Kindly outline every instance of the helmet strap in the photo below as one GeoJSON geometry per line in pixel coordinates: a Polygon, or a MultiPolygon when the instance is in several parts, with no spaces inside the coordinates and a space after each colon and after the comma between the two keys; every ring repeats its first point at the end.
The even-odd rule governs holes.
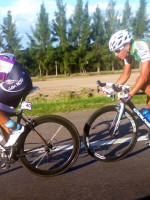
{"type": "Polygon", "coordinates": [[[124,49],[127,53],[128,56],[130,54],[131,46],[130,47],[128,50],[125,46],[124,49]]]}

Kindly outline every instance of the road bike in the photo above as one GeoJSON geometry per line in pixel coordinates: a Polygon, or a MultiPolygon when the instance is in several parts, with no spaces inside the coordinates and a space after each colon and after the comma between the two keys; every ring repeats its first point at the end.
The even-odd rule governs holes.
{"type": "Polygon", "coordinates": [[[80,139],[79,134],[76,128],[70,121],[65,118],[61,116],[55,115],[45,115],[33,118],[24,117],[23,112],[25,110],[31,110],[31,103],[25,101],[27,95],[35,91],[39,88],[34,86],[29,93],[23,96],[21,102],[19,111],[14,113],[10,114],[11,118],[13,116],[17,117],[17,122],[25,125],[25,130],[19,137],[15,145],[6,150],[5,146],[3,141],[0,145],[0,153],[1,161],[6,165],[5,169],[9,169],[11,164],[15,163],[16,161],[20,161],[24,167],[34,174],[42,176],[54,176],[62,173],[69,169],[73,165],[77,159],[79,154],[80,148],[80,139]]]}
{"type": "MultiPolygon", "coordinates": [[[[138,135],[138,126],[137,119],[134,117],[136,116],[150,129],[150,123],[134,105],[130,99],[126,104],[117,102],[115,105],[106,106],[95,111],[90,117],[85,124],[83,133],[83,137],[84,145],[88,153],[94,158],[100,161],[107,162],[115,161],[121,159],[129,153],[134,147],[137,141],[138,135]],[[125,107],[128,106],[128,108],[125,107]]],[[[99,81],[97,81],[97,89],[99,93],[99,87],[101,87],[103,91],[108,95],[106,96],[112,97],[112,100],[116,100],[115,95],[117,94],[118,98],[122,98],[126,97],[129,90],[129,85],[119,85],[111,83],[102,83],[99,81]]],[[[145,143],[148,145],[150,144],[149,139],[150,141],[150,130],[148,136],[140,139],[149,140],[145,143]]]]}

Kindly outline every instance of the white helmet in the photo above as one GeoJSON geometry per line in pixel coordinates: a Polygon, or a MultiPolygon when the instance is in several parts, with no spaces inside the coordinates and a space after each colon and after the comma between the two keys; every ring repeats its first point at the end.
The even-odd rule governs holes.
{"type": "Polygon", "coordinates": [[[125,46],[125,44],[131,43],[132,38],[130,34],[127,29],[125,30],[121,30],[112,35],[109,41],[109,47],[110,51],[114,51],[122,47],[123,46],[125,46]]]}

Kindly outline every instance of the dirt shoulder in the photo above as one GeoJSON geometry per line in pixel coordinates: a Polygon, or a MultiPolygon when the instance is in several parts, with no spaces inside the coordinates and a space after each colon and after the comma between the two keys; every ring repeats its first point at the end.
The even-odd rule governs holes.
{"type": "MultiPolygon", "coordinates": [[[[112,74],[114,75],[106,75],[90,76],[76,77],[60,78],[56,79],[52,79],[45,81],[39,81],[33,82],[34,87],[35,86],[38,86],[40,89],[33,95],[39,95],[44,96],[49,98],[53,97],[57,95],[61,92],[72,91],[81,91],[83,88],[88,89],[96,89],[96,82],[97,80],[101,80],[101,82],[110,82],[114,83],[119,77],[121,75],[117,74],[112,74]]],[[[128,84],[132,87],[134,83],[139,74],[139,72],[133,72],[131,76],[127,83],[128,84]]]]}

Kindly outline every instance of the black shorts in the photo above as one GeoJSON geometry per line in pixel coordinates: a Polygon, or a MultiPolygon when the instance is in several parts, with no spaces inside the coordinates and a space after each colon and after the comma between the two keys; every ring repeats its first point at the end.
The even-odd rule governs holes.
{"type": "Polygon", "coordinates": [[[5,82],[1,82],[0,85],[0,110],[2,110],[8,112],[13,112],[14,110],[18,105],[23,95],[29,91],[32,87],[32,82],[30,77],[26,70],[23,68],[21,64],[16,62],[13,67],[10,73],[8,74],[7,79],[5,82]]]}

